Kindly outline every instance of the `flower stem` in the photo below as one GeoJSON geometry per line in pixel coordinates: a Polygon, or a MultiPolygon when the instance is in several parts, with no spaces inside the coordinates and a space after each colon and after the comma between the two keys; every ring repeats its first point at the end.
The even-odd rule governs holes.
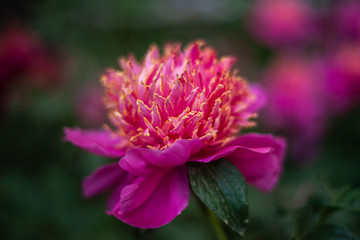
{"type": "Polygon", "coordinates": [[[208,208],[207,207],[208,216],[211,224],[215,232],[216,233],[219,240],[227,240],[227,237],[217,216],[216,216],[214,212],[213,212],[208,208]]]}

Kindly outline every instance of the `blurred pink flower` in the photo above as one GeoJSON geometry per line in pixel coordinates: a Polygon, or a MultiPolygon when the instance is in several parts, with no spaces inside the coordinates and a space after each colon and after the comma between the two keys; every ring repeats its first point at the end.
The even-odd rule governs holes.
{"type": "Polygon", "coordinates": [[[60,73],[60,59],[52,53],[49,52],[44,45],[31,30],[27,29],[16,24],[11,24],[6,27],[4,31],[0,33],[0,81],[2,85],[9,84],[12,82],[19,80],[24,77],[34,82],[41,82],[47,85],[53,83],[59,79],[60,73]]]}
{"type": "Polygon", "coordinates": [[[340,38],[354,38],[360,41],[360,1],[356,0],[345,0],[343,1],[339,1],[337,5],[333,14],[333,19],[335,27],[335,30],[340,38]]]}
{"type": "Polygon", "coordinates": [[[110,70],[101,78],[107,92],[106,103],[114,130],[108,127],[102,130],[65,129],[66,139],[85,150],[104,156],[121,158],[119,162],[103,166],[84,180],[84,195],[89,197],[108,189],[113,189],[108,204],[108,213],[131,225],[142,228],[156,228],[168,223],[178,215],[188,205],[190,189],[186,165],[188,161],[207,162],[225,158],[232,162],[243,174],[247,182],[264,191],[270,191],[278,181],[281,172],[285,143],[283,139],[265,135],[253,134],[235,135],[242,129],[255,126],[251,118],[256,116],[255,112],[263,103],[263,98],[259,99],[260,89],[253,91],[247,86],[246,81],[237,75],[237,71],[230,71],[235,58],[229,57],[217,58],[215,50],[198,41],[191,44],[182,52],[179,45],[169,44],[165,46],[163,56],[160,56],[158,48],[152,45],[143,62],[139,64],[133,57],[119,60],[123,71],[110,70]]]}
{"type": "Polygon", "coordinates": [[[88,86],[82,89],[81,89],[75,100],[75,107],[76,115],[80,122],[85,125],[93,127],[100,125],[106,121],[106,110],[102,100],[104,93],[103,89],[99,87],[95,86],[88,86]]]}
{"type": "Polygon", "coordinates": [[[285,45],[290,45],[300,43],[313,37],[314,32],[315,20],[314,14],[308,1],[304,0],[260,0],[255,2],[249,19],[248,18],[250,30],[260,42],[273,47],[282,47],[285,45]]]}
{"type": "Polygon", "coordinates": [[[320,69],[317,64],[300,56],[288,54],[277,57],[268,67],[263,76],[267,91],[268,103],[264,110],[264,124],[271,129],[280,131],[288,135],[293,149],[291,150],[297,160],[304,160],[313,153],[317,146],[317,143],[323,132],[325,122],[324,115],[324,96],[322,88],[323,81],[320,69]]]}
{"type": "Polygon", "coordinates": [[[360,43],[357,42],[353,43],[348,42],[331,49],[332,50],[326,57],[325,62],[326,82],[325,89],[327,90],[329,110],[335,113],[344,112],[355,105],[359,104],[360,98],[360,43]]]}
{"type": "Polygon", "coordinates": [[[4,31],[0,33],[0,71],[1,81],[8,81],[13,80],[16,75],[22,72],[26,69],[28,65],[31,60],[32,55],[34,51],[34,46],[38,45],[37,41],[27,30],[17,27],[10,26],[4,31]]]}
{"type": "MultiPolygon", "coordinates": [[[[6,102],[12,93],[9,89],[11,85],[26,81],[26,88],[28,85],[44,87],[52,86],[62,80],[61,61],[61,57],[52,48],[50,52],[36,35],[29,29],[22,27],[18,23],[8,24],[0,34],[0,114],[2,114],[2,109],[6,106],[6,102]]],[[[19,94],[21,97],[23,94],[19,94]]]]}

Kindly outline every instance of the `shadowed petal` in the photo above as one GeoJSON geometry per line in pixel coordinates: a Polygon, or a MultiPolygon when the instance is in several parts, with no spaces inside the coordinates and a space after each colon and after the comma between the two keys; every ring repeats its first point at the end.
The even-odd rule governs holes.
{"type": "Polygon", "coordinates": [[[156,228],[168,223],[176,217],[188,204],[190,191],[189,186],[186,166],[178,166],[180,167],[172,168],[165,172],[160,172],[149,177],[145,178],[139,177],[131,184],[125,187],[121,192],[121,201],[112,209],[111,213],[121,220],[133,226],[141,228],[156,228]]]}
{"type": "Polygon", "coordinates": [[[122,189],[129,184],[133,183],[133,182],[137,177],[120,168],[118,162],[109,164],[100,167],[96,170],[89,176],[84,179],[83,184],[83,193],[85,197],[92,197],[105,191],[110,190],[111,192],[110,196],[107,202],[108,209],[111,209],[119,202],[120,198],[120,194],[122,189]]]}
{"type": "Polygon", "coordinates": [[[111,157],[119,157],[124,156],[126,152],[126,148],[119,148],[124,141],[119,137],[114,135],[110,132],[106,130],[83,130],[79,128],[69,129],[71,128],[64,128],[65,136],[64,140],[71,142],[75,145],[88,151],[102,156],[111,157]]]}
{"type": "Polygon", "coordinates": [[[275,138],[270,135],[248,134],[235,140],[235,144],[240,144],[246,147],[252,148],[257,147],[271,147],[272,149],[270,152],[261,154],[260,152],[255,156],[242,156],[234,152],[226,158],[235,164],[244,176],[247,182],[253,185],[259,189],[263,191],[271,191],[275,186],[278,181],[281,174],[283,162],[285,146],[285,140],[281,138],[275,138]]]}
{"type": "Polygon", "coordinates": [[[179,140],[172,145],[163,150],[144,148],[134,148],[129,150],[126,154],[120,161],[120,166],[126,170],[136,175],[142,176],[146,176],[153,172],[161,167],[172,167],[181,165],[186,163],[191,155],[197,153],[201,148],[203,144],[200,139],[194,139],[190,140],[179,140]]]}
{"type": "Polygon", "coordinates": [[[222,148],[215,150],[197,154],[189,160],[192,161],[208,162],[222,158],[225,158],[229,160],[237,166],[244,176],[246,181],[261,190],[266,191],[270,191],[276,184],[281,173],[285,147],[285,141],[281,138],[275,138],[270,135],[246,134],[239,137],[222,148]]]}
{"type": "Polygon", "coordinates": [[[266,154],[271,152],[273,148],[269,147],[260,147],[256,148],[256,147],[251,148],[243,146],[237,146],[239,145],[231,146],[228,145],[214,150],[208,149],[193,156],[188,160],[190,161],[194,161],[207,163],[221,158],[225,158],[229,155],[236,151],[236,154],[238,154],[244,157],[248,158],[252,156],[257,156],[257,154],[266,154]]]}
{"type": "Polygon", "coordinates": [[[119,167],[118,163],[114,163],[106,165],[105,165],[101,167],[96,170],[89,176],[84,179],[83,184],[83,192],[85,197],[91,197],[104,191],[109,189],[115,185],[120,180],[125,177],[128,173],[119,167]]]}
{"type": "MultiPolygon", "coordinates": [[[[108,199],[107,203],[108,213],[117,205],[120,199],[122,189],[126,186],[134,182],[138,177],[130,173],[125,171],[120,168],[120,170],[126,172],[122,175],[124,176],[118,180],[114,185],[114,187],[108,199]]],[[[117,165],[118,167],[118,162],[117,165]]]]}

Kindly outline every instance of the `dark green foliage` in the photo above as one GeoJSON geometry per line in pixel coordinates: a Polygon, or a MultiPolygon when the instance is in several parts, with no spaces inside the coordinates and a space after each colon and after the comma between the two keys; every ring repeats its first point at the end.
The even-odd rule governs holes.
{"type": "Polygon", "coordinates": [[[332,206],[335,207],[345,210],[351,211],[360,212],[360,189],[350,190],[352,189],[347,189],[338,197],[332,206]]]}
{"type": "Polygon", "coordinates": [[[221,159],[210,163],[188,163],[190,182],[193,190],[200,200],[231,228],[241,234],[244,233],[248,220],[248,209],[247,186],[241,172],[230,162],[225,159],[221,159]]]}
{"type": "Polygon", "coordinates": [[[313,230],[304,240],[358,240],[359,238],[353,233],[347,229],[341,226],[332,224],[327,224],[318,227],[313,230]]]}

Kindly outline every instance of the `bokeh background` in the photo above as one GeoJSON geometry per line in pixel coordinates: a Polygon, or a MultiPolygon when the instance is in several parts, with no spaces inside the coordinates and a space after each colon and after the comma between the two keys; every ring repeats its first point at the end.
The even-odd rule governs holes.
{"type": "MultiPolygon", "coordinates": [[[[87,201],[82,197],[81,182],[93,169],[111,160],[89,154],[63,141],[63,126],[90,128],[99,128],[107,119],[101,100],[103,92],[99,79],[106,68],[117,68],[118,57],[133,53],[140,61],[152,43],[161,47],[168,41],[185,44],[201,38],[218,51],[218,56],[231,55],[238,59],[236,66],[240,74],[253,83],[261,85],[267,92],[268,104],[259,115],[257,128],[248,131],[270,132],[287,137],[289,143],[283,176],[274,192],[265,195],[249,187],[250,216],[248,229],[244,239],[290,239],[294,226],[294,212],[303,206],[311,194],[335,194],[347,187],[356,188],[360,187],[360,107],[360,1],[298,0],[251,1],[225,0],[163,0],[103,1],[97,0],[53,1],[49,0],[15,1],[3,0],[0,5],[0,202],[0,239],[135,239],[144,233],[104,214],[105,195],[87,201]]],[[[208,219],[204,216],[196,200],[192,197],[189,207],[171,223],[147,234],[148,239],[216,239],[208,219]]],[[[359,235],[360,214],[341,212],[332,216],[328,221],[344,225],[359,235]]],[[[241,238],[225,228],[231,239],[241,238]]]]}

